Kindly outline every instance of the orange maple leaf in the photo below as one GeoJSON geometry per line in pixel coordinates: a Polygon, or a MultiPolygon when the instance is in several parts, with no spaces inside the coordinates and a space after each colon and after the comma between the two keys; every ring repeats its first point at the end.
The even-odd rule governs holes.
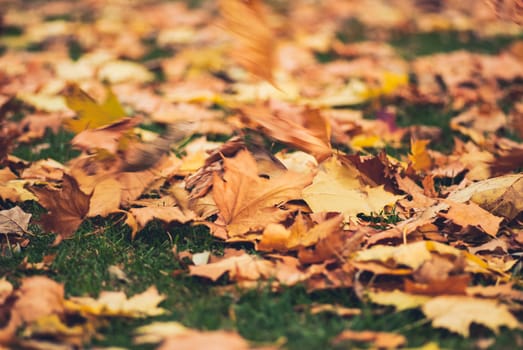
{"type": "Polygon", "coordinates": [[[281,175],[269,179],[258,176],[256,161],[248,151],[242,150],[233,158],[224,158],[224,171],[223,179],[215,173],[213,181],[213,198],[219,210],[218,218],[216,224],[226,230],[225,234],[217,232],[214,234],[224,238],[228,238],[254,231],[261,231],[268,223],[276,223],[282,220],[289,214],[278,206],[292,199],[300,199],[302,190],[306,186],[312,182],[311,174],[303,174],[287,171],[281,175]]]}

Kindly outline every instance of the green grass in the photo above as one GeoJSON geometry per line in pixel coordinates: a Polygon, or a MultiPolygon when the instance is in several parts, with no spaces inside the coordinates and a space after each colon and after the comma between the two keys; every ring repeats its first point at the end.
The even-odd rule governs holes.
{"type": "MultiPolygon", "coordinates": [[[[219,254],[224,245],[211,237],[205,228],[169,227],[154,221],[132,241],[127,226],[116,224],[118,217],[89,220],[82,225],[73,238],[65,241],[57,247],[50,247],[53,237],[42,232],[35,226],[31,227],[35,234],[30,245],[19,254],[11,258],[0,258],[0,274],[17,284],[23,276],[43,274],[65,284],[66,294],[74,296],[82,295],[96,297],[102,290],[123,290],[129,295],[141,292],[153,284],[168,298],[160,305],[169,310],[169,314],[154,318],[142,319],[113,319],[101,331],[103,338],[93,341],[96,346],[121,346],[131,349],[151,349],[155,347],[132,345],[132,332],[137,327],[155,321],[175,320],[189,327],[207,330],[222,329],[234,329],[247,339],[259,344],[283,342],[288,349],[297,350],[326,348],[341,349],[360,345],[356,343],[334,345],[329,341],[344,329],[390,331],[403,333],[409,338],[409,346],[419,346],[436,339],[442,348],[453,349],[474,349],[474,343],[446,331],[431,328],[419,311],[396,312],[389,308],[377,307],[358,300],[351,290],[337,290],[309,293],[301,286],[286,288],[274,293],[262,285],[254,290],[242,291],[233,287],[226,293],[203,279],[181,275],[173,275],[173,271],[184,268],[184,264],[174,259],[172,251],[174,244],[181,250],[201,251],[210,250],[219,254]],[[328,303],[361,308],[362,314],[351,319],[325,313],[313,315],[308,311],[311,303],[328,303]],[[25,256],[31,262],[38,262],[46,254],[57,254],[48,271],[24,271],[18,267],[25,256]],[[121,281],[110,275],[107,269],[112,265],[117,265],[126,273],[128,281],[121,281]]],[[[523,332],[503,331],[497,339],[495,349],[508,349],[514,342],[515,337],[523,337],[523,332]]],[[[473,327],[474,336],[494,337],[493,332],[481,327],[473,327]]],[[[25,210],[33,209],[37,214],[43,211],[39,207],[27,205],[25,210]]],[[[227,286],[227,277],[219,281],[218,286],[227,286]]],[[[392,214],[387,219],[395,220],[392,214]]]]}

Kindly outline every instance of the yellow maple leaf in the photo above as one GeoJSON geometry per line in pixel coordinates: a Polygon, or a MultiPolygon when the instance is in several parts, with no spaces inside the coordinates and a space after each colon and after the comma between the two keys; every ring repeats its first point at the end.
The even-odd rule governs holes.
{"type": "Polygon", "coordinates": [[[67,106],[78,114],[78,118],[65,121],[67,126],[73,132],[78,133],[86,129],[94,129],[117,121],[125,117],[126,113],[114,93],[108,87],[106,99],[103,103],[99,104],[76,84],[69,84],[65,90],[64,95],[66,100],[67,106]]]}
{"type": "Polygon", "coordinates": [[[321,164],[320,169],[314,178],[312,184],[304,189],[303,194],[303,198],[309,206],[315,212],[340,212],[344,214],[346,220],[360,213],[369,215],[374,212],[380,212],[385,206],[394,204],[398,200],[404,197],[385,191],[383,186],[372,187],[363,183],[360,177],[360,173],[356,168],[347,166],[341,164],[335,156],[321,164]]]}
{"type": "Polygon", "coordinates": [[[519,323],[506,306],[494,300],[483,299],[465,296],[440,296],[431,299],[422,306],[422,310],[427,317],[432,320],[433,327],[441,327],[460,334],[465,337],[469,337],[469,328],[472,323],[480,324],[487,327],[497,333],[502,325],[512,329],[518,327],[519,323]]]}
{"type": "Polygon", "coordinates": [[[165,296],[158,293],[156,287],[152,286],[142,293],[135,295],[128,299],[124,292],[117,292],[103,291],[97,300],[90,297],[73,297],[65,301],[65,308],[70,311],[80,312],[96,316],[114,316],[133,317],[135,318],[147,316],[157,316],[166,313],[165,309],[158,307],[158,304],[164,300],[165,296]]]}

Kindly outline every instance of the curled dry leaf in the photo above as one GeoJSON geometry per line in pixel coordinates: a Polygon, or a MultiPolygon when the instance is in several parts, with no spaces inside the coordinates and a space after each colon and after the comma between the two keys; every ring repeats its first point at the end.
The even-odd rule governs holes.
{"type": "Polygon", "coordinates": [[[8,210],[0,210],[0,234],[14,234],[21,235],[27,233],[28,225],[32,215],[24,212],[20,207],[16,206],[8,210]]]}

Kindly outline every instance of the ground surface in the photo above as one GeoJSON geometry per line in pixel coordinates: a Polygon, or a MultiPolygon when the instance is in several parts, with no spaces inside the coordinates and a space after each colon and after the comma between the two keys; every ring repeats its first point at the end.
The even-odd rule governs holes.
{"type": "Polygon", "coordinates": [[[129,348],[196,349],[199,343],[242,349],[257,347],[299,349],[378,347],[383,348],[512,349],[523,346],[521,272],[523,190],[523,29],[514,23],[500,20],[487,4],[474,1],[455,7],[432,8],[435,2],[383,1],[275,1],[266,3],[226,0],[219,3],[84,1],[70,2],[0,1],[0,223],[0,346],[22,348],[129,348]],[[137,327],[174,320],[166,334],[154,329],[157,338],[146,344],[137,344],[137,327]],[[142,299],[125,299],[144,292],[142,299]]]}

